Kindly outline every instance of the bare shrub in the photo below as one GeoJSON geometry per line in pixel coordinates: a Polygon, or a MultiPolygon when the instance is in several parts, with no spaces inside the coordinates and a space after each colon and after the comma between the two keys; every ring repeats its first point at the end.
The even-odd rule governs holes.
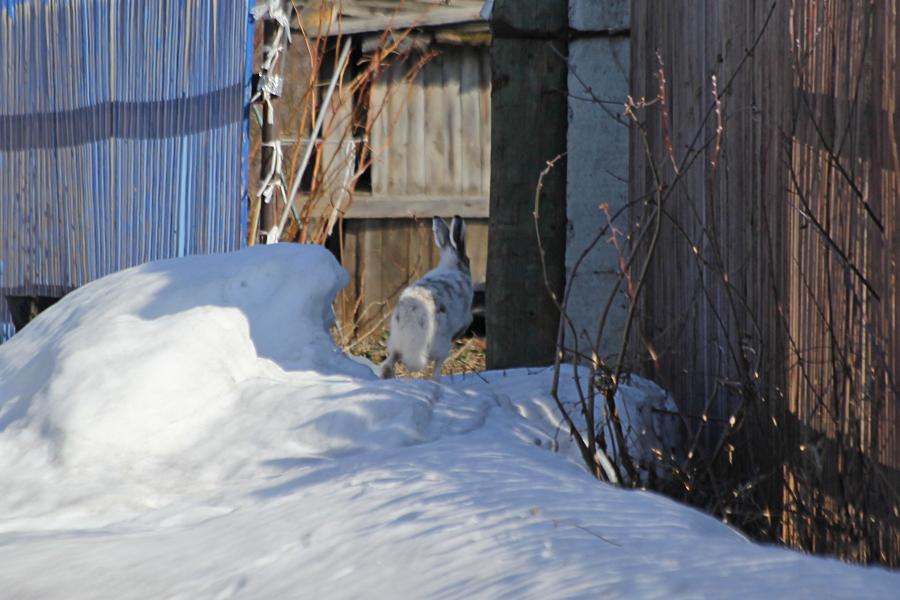
{"type": "MultiPolygon", "coordinates": [[[[623,292],[629,303],[624,333],[615,356],[602,356],[600,348],[612,298],[600,305],[592,344],[583,348],[567,309],[570,289],[557,302],[561,316],[553,395],[589,470],[597,477],[630,486],[648,485],[641,466],[628,452],[615,397],[628,372],[646,373],[678,393],[684,441],[676,453],[659,447],[656,455],[666,478],[648,484],[702,508],[760,538],[860,561],[900,565],[900,498],[896,460],[898,407],[893,304],[897,292],[890,255],[897,234],[889,223],[900,171],[893,117],[879,130],[865,129],[877,107],[893,102],[887,92],[897,76],[890,62],[899,50],[885,41],[882,19],[895,19],[884,6],[867,3],[840,23],[803,21],[798,5],[774,2],[730,73],[718,72],[702,84],[705,100],[694,131],[673,127],[666,57],[657,51],[654,96],[628,99],[624,110],[631,123],[632,156],[641,159],[630,203],[616,214],[604,209],[608,221],[576,262],[575,271],[596,243],[611,242],[619,251],[619,281],[613,294],[623,292]],[[761,79],[757,53],[790,62],[787,78],[774,84],[781,96],[750,107],[749,92],[761,79]],[[817,67],[824,58],[848,62],[844,88],[850,96],[837,108],[820,96],[831,72],[817,67]],[[579,402],[574,408],[559,401],[558,383],[563,363],[572,363],[579,402]],[[747,126],[769,142],[748,162],[729,135],[749,137],[747,126]],[[661,281],[679,306],[659,318],[661,281]],[[724,197],[734,178],[754,188],[724,197]],[[752,227],[757,237],[733,232],[752,227]],[[853,49],[836,55],[835,47],[853,49]]],[[[540,201],[540,181],[535,194],[536,209],[540,201]]]]}

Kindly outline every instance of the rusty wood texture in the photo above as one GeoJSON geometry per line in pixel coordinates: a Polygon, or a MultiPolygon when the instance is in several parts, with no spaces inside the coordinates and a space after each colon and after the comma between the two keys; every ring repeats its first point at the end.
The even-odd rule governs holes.
{"type": "MultiPolygon", "coordinates": [[[[658,104],[641,112],[650,151],[645,153],[640,128],[632,128],[631,198],[642,199],[653,191],[652,164],[659,165],[665,181],[678,183],[664,193],[665,225],[641,301],[640,334],[658,353],[658,361],[646,360],[645,369],[673,390],[691,428],[713,449],[734,414],[740,421],[739,432],[728,439],[734,450],[733,468],[770,481],[758,509],[770,526],[764,533],[814,551],[835,552],[848,559],[900,564],[900,462],[898,372],[898,286],[900,174],[897,104],[900,81],[897,72],[899,26],[896,2],[837,1],[709,0],[675,5],[636,0],[632,16],[633,97],[655,99],[659,87],[657,49],[664,64],[672,152],[682,174],[676,177],[658,104]],[[724,131],[718,152],[711,77],[715,75],[721,92],[724,131]],[[696,161],[688,167],[682,161],[696,150],[696,161]]],[[[634,221],[639,225],[649,211],[635,210],[634,221]]]]}

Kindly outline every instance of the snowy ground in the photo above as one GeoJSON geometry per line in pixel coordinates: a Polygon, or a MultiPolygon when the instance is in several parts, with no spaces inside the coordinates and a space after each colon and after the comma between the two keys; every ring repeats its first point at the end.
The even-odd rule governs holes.
{"type": "Polygon", "coordinates": [[[0,349],[0,598],[579,598],[900,598],[900,574],[856,567],[755,544],[711,518],[654,494],[625,491],[594,482],[565,448],[553,451],[557,419],[547,395],[551,374],[538,370],[446,378],[441,384],[408,380],[382,381],[335,350],[326,332],[330,301],[347,276],[323,249],[280,244],[233,254],[156,263],[108,277],[72,293],[0,349]]]}

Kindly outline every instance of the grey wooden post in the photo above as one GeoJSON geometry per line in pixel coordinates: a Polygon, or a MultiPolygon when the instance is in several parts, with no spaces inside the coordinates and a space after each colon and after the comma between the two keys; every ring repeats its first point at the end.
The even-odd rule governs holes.
{"type": "MultiPolygon", "coordinates": [[[[491,52],[492,74],[492,123],[489,246],[486,284],[487,366],[492,369],[549,364],[554,358],[559,315],[544,283],[533,218],[534,194],[540,173],[552,159],[565,152],[568,120],[567,107],[567,65],[568,3],[564,0],[495,0],[491,20],[493,39],[491,52]]],[[[566,208],[566,165],[563,157],[544,180],[540,215],[541,235],[545,249],[548,280],[558,297],[562,296],[565,274],[566,208]]]]}

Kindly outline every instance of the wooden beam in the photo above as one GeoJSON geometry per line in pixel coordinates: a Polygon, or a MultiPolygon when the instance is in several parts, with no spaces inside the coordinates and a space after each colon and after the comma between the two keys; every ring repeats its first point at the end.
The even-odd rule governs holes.
{"type": "Polygon", "coordinates": [[[474,46],[489,46],[492,39],[489,28],[486,23],[479,23],[453,27],[449,27],[437,29],[434,33],[435,42],[441,44],[448,44],[474,46]]]}
{"type": "Polygon", "coordinates": [[[339,23],[324,24],[317,26],[311,22],[306,34],[313,38],[321,36],[326,37],[364,33],[388,30],[403,30],[419,27],[430,27],[468,23],[483,22],[480,16],[480,7],[467,7],[435,8],[424,12],[383,15],[378,15],[363,19],[344,19],[339,23]]]}
{"type": "Polygon", "coordinates": [[[489,198],[485,196],[450,196],[444,197],[422,196],[392,197],[362,196],[355,194],[354,200],[344,217],[346,219],[413,218],[430,218],[434,216],[450,217],[458,215],[464,218],[487,218],[489,214],[489,198]]]}
{"type": "MultiPolygon", "coordinates": [[[[533,220],[534,197],[539,175],[548,162],[565,153],[568,124],[567,97],[567,66],[563,58],[566,54],[567,3],[556,0],[495,0],[493,19],[502,19],[502,27],[496,28],[493,20],[491,120],[491,168],[489,244],[486,293],[487,367],[493,369],[551,364],[555,355],[559,314],[545,283],[533,220]]],[[[558,299],[562,297],[565,273],[566,203],[566,162],[561,157],[544,180],[539,220],[546,261],[546,278],[558,299]]]]}

